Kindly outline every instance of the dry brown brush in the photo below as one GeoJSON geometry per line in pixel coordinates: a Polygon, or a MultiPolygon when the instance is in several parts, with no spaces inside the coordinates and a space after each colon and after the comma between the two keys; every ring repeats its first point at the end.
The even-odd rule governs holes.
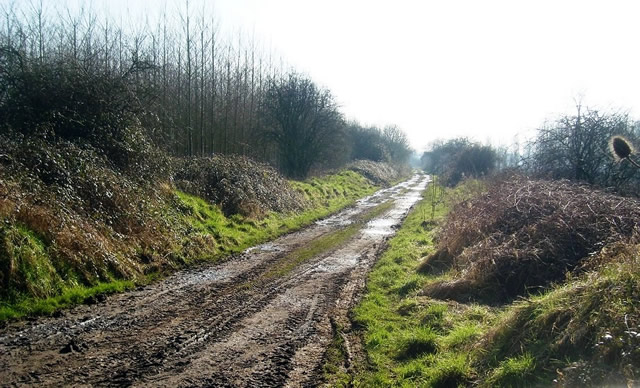
{"type": "Polygon", "coordinates": [[[0,298],[10,298],[20,293],[41,297],[53,296],[65,286],[88,285],[119,278],[134,278],[144,271],[144,265],[168,265],[167,256],[180,241],[178,232],[165,216],[171,195],[161,190],[159,186],[144,181],[144,174],[125,173],[98,149],[87,143],[62,140],[47,140],[38,137],[0,136],[0,288],[0,298]]]}
{"type": "Polygon", "coordinates": [[[402,175],[406,175],[406,171],[400,171],[392,166],[388,163],[371,161],[372,160],[357,160],[347,165],[347,169],[357,172],[370,180],[376,184],[385,186],[390,185],[393,181],[397,179],[402,175]]]}
{"type": "Polygon", "coordinates": [[[567,272],[579,270],[607,244],[615,242],[633,242],[637,236],[640,213],[640,200],[622,197],[564,180],[556,181],[534,180],[516,175],[497,178],[491,183],[487,193],[459,204],[453,209],[442,229],[437,252],[424,261],[421,270],[430,272],[432,261],[449,262],[455,273],[454,280],[432,284],[425,289],[426,294],[436,297],[463,300],[475,299],[490,302],[503,302],[528,293],[534,293],[564,278],[567,272]]]}
{"type": "Polygon", "coordinates": [[[221,208],[227,215],[240,214],[247,216],[261,216],[270,211],[283,212],[301,210],[305,205],[304,200],[274,168],[241,156],[227,156],[215,155],[212,157],[177,160],[178,167],[174,178],[178,188],[193,195],[197,195],[206,199],[212,203],[219,204],[221,208]]]}

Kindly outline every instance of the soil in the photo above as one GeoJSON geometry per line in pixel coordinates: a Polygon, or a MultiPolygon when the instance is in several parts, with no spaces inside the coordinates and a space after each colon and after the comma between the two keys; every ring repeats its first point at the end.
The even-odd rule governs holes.
{"type": "Polygon", "coordinates": [[[427,176],[417,175],[409,180],[359,201],[356,205],[300,231],[286,235],[269,243],[251,248],[221,264],[199,266],[175,274],[163,280],[130,292],[96,299],[95,304],[78,306],[52,317],[11,323],[0,329],[0,386],[6,386],[203,386],[228,387],[314,386],[322,383],[322,358],[334,335],[331,321],[343,321],[363,290],[367,274],[385,242],[395,231],[413,204],[419,200],[428,180],[427,176]],[[357,236],[346,243],[305,261],[286,275],[276,278],[264,275],[289,253],[315,239],[353,222],[365,211],[388,200],[394,200],[393,208],[363,226],[357,236]]]}

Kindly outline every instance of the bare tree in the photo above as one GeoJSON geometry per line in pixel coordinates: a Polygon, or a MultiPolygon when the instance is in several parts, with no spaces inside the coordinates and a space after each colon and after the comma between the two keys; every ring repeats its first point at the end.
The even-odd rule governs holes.
{"type": "Polygon", "coordinates": [[[343,119],[332,96],[328,90],[318,88],[311,80],[298,74],[293,73],[284,78],[272,80],[266,93],[263,111],[268,127],[264,134],[278,146],[283,171],[289,176],[297,178],[302,178],[306,177],[313,165],[319,162],[334,141],[342,135],[343,119]]]}
{"type": "Polygon", "coordinates": [[[396,126],[392,125],[384,128],[382,135],[385,147],[389,155],[390,161],[396,164],[402,164],[407,162],[407,160],[411,153],[408,139],[405,133],[396,126]]]}
{"type": "Polygon", "coordinates": [[[575,115],[561,117],[555,122],[539,128],[537,137],[529,144],[530,150],[530,156],[527,161],[527,166],[533,173],[554,178],[562,178],[581,181],[602,186],[618,188],[635,174],[635,171],[616,165],[607,148],[609,139],[614,135],[625,135],[635,140],[634,129],[630,123],[627,114],[619,113],[603,113],[583,107],[578,103],[575,115]]]}

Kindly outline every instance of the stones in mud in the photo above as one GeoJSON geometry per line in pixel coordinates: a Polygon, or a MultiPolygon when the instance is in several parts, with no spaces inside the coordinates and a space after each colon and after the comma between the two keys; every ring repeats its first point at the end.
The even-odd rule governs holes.
{"type": "Polygon", "coordinates": [[[86,344],[75,339],[72,339],[69,343],[64,346],[60,351],[61,354],[74,353],[82,353],[89,348],[86,344]]]}

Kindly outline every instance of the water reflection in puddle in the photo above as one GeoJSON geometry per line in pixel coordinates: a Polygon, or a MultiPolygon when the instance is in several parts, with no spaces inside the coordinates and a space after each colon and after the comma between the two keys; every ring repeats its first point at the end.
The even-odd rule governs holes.
{"type": "Polygon", "coordinates": [[[394,194],[399,197],[396,199],[394,208],[382,216],[368,222],[362,232],[365,236],[372,237],[382,237],[392,235],[395,231],[394,229],[399,225],[400,221],[413,205],[419,201],[422,197],[422,192],[430,181],[429,176],[421,176],[413,178],[409,181],[393,187],[397,190],[394,194]],[[413,186],[418,180],[419,182],[417,185],[413,186]]]}
{"type": "Polygon", "coordinates": [[[318,265],[314,268],[313,272],[317,273],[336,272],[340,272],[348,268],[355,267],[359,261],[361,256],[358,254],[339,254],[341,255],[331,256],[325,259],[318,265]]]}
{"type": "Polygon", "coordinates": [[[284,250],[282,247],[277,244],[268,242],[270,243],[266,243],[248,248],[245,251],[246,253],[254,251],[267,252],[280,252],[284,250]]]}

